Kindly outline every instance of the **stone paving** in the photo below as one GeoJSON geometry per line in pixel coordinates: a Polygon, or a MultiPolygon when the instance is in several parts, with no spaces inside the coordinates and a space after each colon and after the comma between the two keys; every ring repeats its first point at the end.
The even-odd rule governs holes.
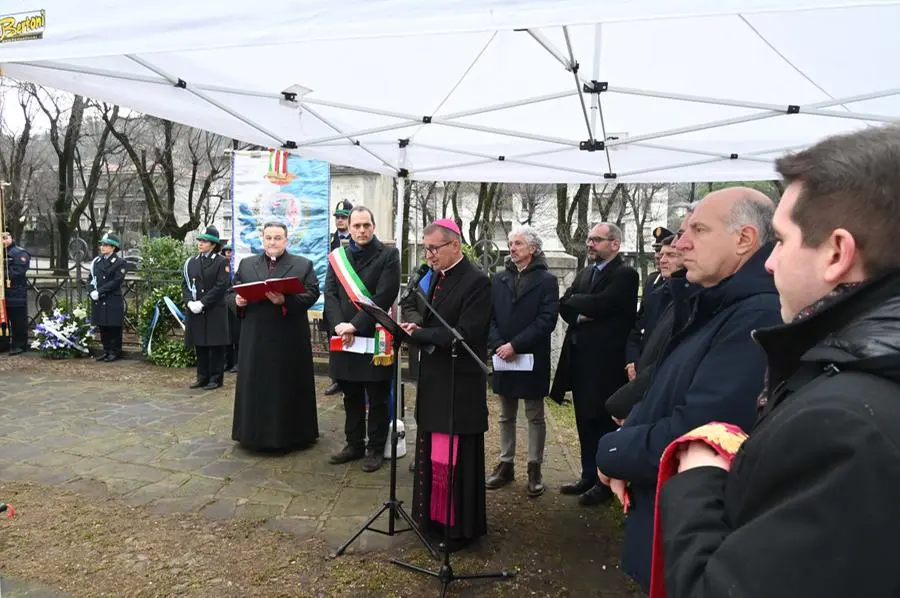
{"type": "MultiPolygon", "coordinates": [[[[363,473],[358,462],[338,466],[330,465],[326,459],[343,445],[343,410],[341,401],[331,397],[319,397],[320,440],[311,449],[282,456],[270,456],[247,452],[230,440],[233,384],[213,392],[137,385],[115,381],[115,373],[109,379],[73,380],[9,371],[0,373],[0,479],[54,485],[91,497],[113,495],[133,505],[144,505],[160,512],[196,511],[213,518],[245,518],[265,521],[265,525],[303,537],[319,535],[336,548],[373,514],[389,496],[389,467],[374,473],[363,473]]],[[[573,478],[572,458],[554,438],[551,420],[543,472],[549,492],[573,478]]],[[[409,456],[398,461],[398,495],[410,510],[412,475],[408,470],[416,430],[411,417],[407,419],[409,456]]],[[[365,532],[350,550],[381,549],[411,534],[391,537],[365,532]]],[[[520,410],[520,447],[524,434],[524,410],[520,410]]],[[[380,529],[387,529],[387,515],[380,517],[380,529]]],[[[316,382],[320,390],[329,383],[323,377],[316,382]]],[[[493,465],[494,453],[488,455],[488,468],[493,465]]],[[[122,368],[132,367],[126,362],[120,362],[122,368]]]]}

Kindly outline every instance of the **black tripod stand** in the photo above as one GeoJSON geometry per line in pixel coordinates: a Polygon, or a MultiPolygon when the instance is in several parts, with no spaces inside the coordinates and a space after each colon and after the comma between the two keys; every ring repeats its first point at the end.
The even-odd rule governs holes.
{"type": "Polygon", "coordinates": [[[434,558],[438,559],[438,553],[426,539],[402,506],[402,501],[396,497],[397,473],[397,463],[396,454],[399,435],[397,431],[398,409],[398,399],[400,392],[399,376],[400,370],[400,350],[402,339],[406,334],[388,315],[377,307],[373,310],[370,305],[359,303],[359,307],[375,319],[392,334],[393,368],[394,389],[392,401],[393,422],[390,440],[391,445],[390,456],[390,483],[389,498],[384,502],[382,507],[375,513],[340,547],[336,550],[333,556],[341,556],[352,543],[366,530],[390,536],[409,531],[414,531],[418,538],[434,558]],[[389,511],[388,526],[387,531],[372,527],[373,523],[386,511],[389,511]],[[395,524],[398,517],[403,519],[409,527],[401,529],[395,529],[395,524]]]}
{"type": "Polygon", "coordinates": [[[454,484],[453,467],[454,444],[453,440],[455,391],[455,372],[459,346],[463,347],[486,374],[490,372],[487,367],[478,357],[467,344],[458,331],[448,324],[433,308],[419,289],[415,291],[424,299],[423,303],[432,314],[438,319],[451,335],[451,370],[448,433],[449,438],[448,447],[448,479],[447,483],[448,489],[445,505],[445,516],[443,530],[443,540],[440,546],[442,554],[442,563],[439,570],[435,571],[408,563],[393,559],[389,562],[407,569],[431,576],[439,580],[441,584],[440,597],[444,597],[451,582],[459,580],[490,579],[509,579],[514,577],[514,573],[504,571],[472,574],[455,574],[450,561],[450,533],[454,484]]]}

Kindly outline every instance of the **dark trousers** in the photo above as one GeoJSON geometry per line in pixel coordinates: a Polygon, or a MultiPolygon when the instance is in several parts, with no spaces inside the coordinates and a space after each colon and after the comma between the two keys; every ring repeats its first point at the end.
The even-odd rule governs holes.
{"type": "Polygon", "coordinates": [[[11,306],[7,305],[7,310],[9,322],[11,342],[10,349],[27,349],[28,333],[28,312],[27,305],[19,306],[11,306]]]}
{"type": "Polygon", "coordinates": [[[212,383],[221,385],[223,382],[225,358],[225,346],[196,346],[195,348],[197,359],[197,381],[207,384],[212,383]]]}
{"type": "MultiPolygon", "coordinates": [[[[602,417],[585,416],[586,409],[579,409],[578,398],[574,397],[575,407],[575,416],[580,448],[580,456],[582,471],[581,478],[597,481],[597,473],[596,454],[599,441],[602,436],[615,430],[617,426],[612,420],[610,416],[606,414],[605,407],[601,407],[602,417]]],[[[601,400],[595,396],[591,396],[589,400],[601,400]]]]}
{"type": "Polygon", "coordinates": [[[104,353],[111,355],[120,356],[122,353],[122,333],[123,329],[120,325],[115,327],[109,326],[99,326],[100,335],[104,353]]]}
{"type": "Polygon", "coordinates": [[[229,370],[237,366],[238,344],[230,344],[225,347],[224,366],[224,370],[229,370]]]}
{"type": "Polygon", "coordinates": [[[378,453],[382,453],[386,444],[389,430],[389,417],[388,402],[390,390],[390,381],[368,382],[354,382],[343,380],[336,380],[344,394],[345,422],[345,432],[347,444],[354,448],[360,449],[365,447],[378,453]],[[366,394],[369,402],[368,423],[366,419],[366,394]],[[366,436],[368,432],[368,443],[366,446],[366,436]]]}

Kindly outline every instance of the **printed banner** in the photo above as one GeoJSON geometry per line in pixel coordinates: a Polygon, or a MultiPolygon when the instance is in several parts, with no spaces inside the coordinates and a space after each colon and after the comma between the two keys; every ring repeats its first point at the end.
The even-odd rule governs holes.
{"type": "MultiPolygon", "coordinates": [[[[286,224],[288,228],[288,252],[312,260],[323,293],[329,248],[330,166],[327,162],[303,159],[285,152],[272,150],[268,152],[234,153],[232,162],[233,258],[235,271],[239,261],[246,256],[263,254],[262,227],[266,222],[274,221],[286,224]]],[[[321,297],[311,311],[321,311],[324,305],[321,297]]]]}

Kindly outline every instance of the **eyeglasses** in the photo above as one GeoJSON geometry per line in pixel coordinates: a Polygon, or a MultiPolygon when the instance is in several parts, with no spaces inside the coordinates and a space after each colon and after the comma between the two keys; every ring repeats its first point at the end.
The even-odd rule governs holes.
{"type": "Polygon", "coordinates": [[[589,236],[587,239],[588,242],[593,244],[597,244],[601,243],[605,241],[609,241],[612,239],[605,237],[593,236],[589,236]]]}
{"type": "Polygon", "coordinates": [[[435,255],[440,249],[451,244],[454,241],[449,241],[437,246],[432,247],[426,246],[424,248],[426,252],[431,255],[435,255]]]}

